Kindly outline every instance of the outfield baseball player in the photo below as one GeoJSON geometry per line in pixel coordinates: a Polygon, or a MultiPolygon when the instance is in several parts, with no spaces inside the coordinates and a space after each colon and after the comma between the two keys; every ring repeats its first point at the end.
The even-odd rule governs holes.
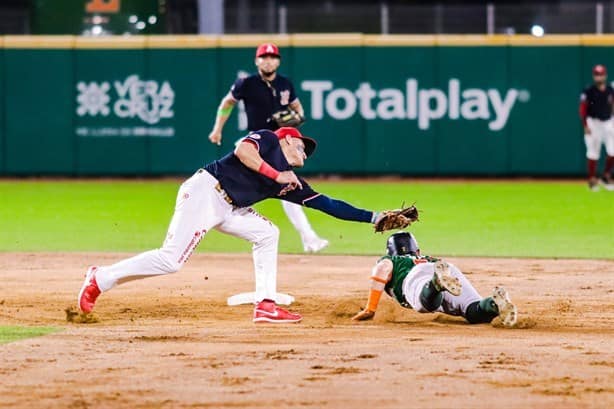
{"type": "Polygon", "coordinates": [[[279,308],[275,302],[277,275],[278,228],[254,210],[251,205],[269,198],[280,199],[319,210],[339,219],[377,224],[386,219],[391,212],[378,213],[356,208],[346,203],[316,192],[301,178],[295,175],[293,168],[302,167],[306,158],[314,152],[317,143],[312,139],[305,137],[295,128],[285,126],[275,131],[265,130],[250,133],[238,143],[236,149],[220,159],[208,164],[183,183],[178,191],[174,213],[164,242],[161,248],[142,253],[109,266],[90,267],[78,296],[78,307],[85,313],[91,312],[99,295],[124,282],[136,279],[176,272],[183,266],[204,236],[212,229],[253,242],[256,305],[254,309],[253,321],[279,323],[301,321],[301,315],[279,308]]]}
{"type": "Polygon", "coordinates": [[[612,178],[612,171],[614,167],[614,124],[612,117],[614,102],[614,89],[607,82],[607,71],[604,65],[595,65],[592,71],[594,83],[582,91],[580,99],[580,105],[579,109],[584,131],[584,138],[586,146],[586,154],[588,165],[588,181],[589,189],[593,191],[599,191],[599,180],[597,176],[597,167],[600,156],[602,143],[606,147],[606,163],[601,182],[607,190],[614,190],[614,182],[612,178]]]}
{"type": "Polygon", "coordinates": [[[417,242],[411,233],[399,232],[390,236],[387,242],[387,255],[381,258],[372,270],[370,291],[366,307],[351,319],[360,321],[373,319],[381,296],[384,290],[402,306],[423,313],[442,312],[450,315],[463,317],[471,324],[491,322],[495,317],[500,316],[504,326],[513,326],[517,320],[517,308],[511,301],[505,289],[496,286],[491,297],[482,298],[476,290],[457,267],[443,260],[421,255],[417,242]]]}
{"type": "MultiPolygon", "coordinates": [[[[259,46],[256,51],[255,65],[258,69],[257,73],[247,77],[237,79],[226,96],[222,100],[218,109],[214,126],[209,136],[211,143],[221,144],[223,128],[235,105],[240,99],[244,102],[248,123],[248,130],[253,131],[264,129],[274,130],[282,126],[288,126],[299,127],[304,121],[304,110],[295,92],[292,82],[287,78],[277,73],[281,58],[279,50],[275,44],[267,43],[259,46]]],[[[303,244],[304,252],[317,252],[328,246],[329,242],[319,237],[311,226],[302,208],[294,203],[282,201],[282,205],[285,212],[292,224],[299,233],[303,244]]]]}

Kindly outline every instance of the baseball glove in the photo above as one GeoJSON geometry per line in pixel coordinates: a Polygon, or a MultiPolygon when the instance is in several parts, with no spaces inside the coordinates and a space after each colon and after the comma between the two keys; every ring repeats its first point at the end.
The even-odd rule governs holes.
{"type": "Polygon", "coordinates": [[[291,109],[283,110],[274,113],[272,117],[278,127],[293,127],[297,128],[301,126],[305,122],[305,118],[297,112],[291,109]]]}
{"type": "Polygon", "coordinates": [[[399,229],[407,227],[413,222],[418,221],[419,215],[418,209],[414,205],[395,210],[385,211],[379,215],[374,224],[375,232],[382,232],[395,229],[399,229]]]}

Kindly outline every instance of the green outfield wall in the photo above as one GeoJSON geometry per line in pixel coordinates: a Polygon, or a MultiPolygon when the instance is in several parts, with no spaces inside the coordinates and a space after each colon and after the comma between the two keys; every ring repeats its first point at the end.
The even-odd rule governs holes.
{"type": "Polygon", "coordinates": [[[231,149],[235,140],[246,132],[242,107],[236,107],[225,129],[223,146],[217,147],[207,141],[218,103],[236,78],[254,71],[254,47],[265,40],[279,43],[283,56],[280,72],[292,78],[308,119],[302,130],[319,141],[318,151],[305,168],[306,173],[432,175],[580,175],[584,173],[584,146],[577,112],[580,90],[591,81],[591,67],[598,62],[614,68],[614,36],[553,36],[538,38],[522,36],[413,36],[323,35],[277,36],[169,36],[87,38],[67,36],[0,37],[0,175],[142,175],[187,174],[231,149]]]}

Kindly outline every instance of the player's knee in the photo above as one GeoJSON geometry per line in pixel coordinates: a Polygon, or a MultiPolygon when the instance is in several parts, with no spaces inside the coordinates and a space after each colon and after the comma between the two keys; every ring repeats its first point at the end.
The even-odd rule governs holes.
{"type": "Polygon", "coordinates": [[[267,229],[260,234],[255,244],[255,245],[259,246],[268,245],[275,245],[278,243],[280,235],[280,231],[278,227],[271,223],[267,229]]]}
{"type": "Polygon", "coordinates": [[[267,239],[270,241],[278,242],[280,236],[280,232],[279,228],[275,225],[271,223],[270,228],[267,233],[267,239]]]}
{"type": "Polygon", "coordinates": [[[179,259],[169,252],[162,250],[161,249],[159,253],[160,257],[160,261],[163,269],[168,273],[175,273],[179,271],[184,263],[179,260],[179,259]]]}
{"type": "Polygon", "coordinates": [[[426,312],[434,312],[442,305],[444,296],[442,292],[435,290],[431,283],[427,283],[424,287],[421,293],[419,298],[422,309],[426,310],[426,312]]]}
{"type": "Polygon", "coordinates": [[[169,263],[168,272],[171,273],[175,273],[179,271],[183,265],[183,263],[175,262],[177,261],[173,261],[169,263]]]}
{"type": "Polygon", "coordinates": [[[181,268],[183,265],[183,263],[181,263],[174,261],[173,261],[170,260],[165,263],[165,269],[169,274],[178,272],[181,268]]]}

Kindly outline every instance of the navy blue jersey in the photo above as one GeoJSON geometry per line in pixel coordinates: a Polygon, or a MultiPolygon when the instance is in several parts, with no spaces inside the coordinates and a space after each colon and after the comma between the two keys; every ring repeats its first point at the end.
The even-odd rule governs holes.
{"type": "MultiPolygon", "coordinates": [[[[267,177],[248,168],[235,156],[234,151],[230,153],[220,159],[206,165],[205,170],[215,177],[237,207],[246,207],[268,198],[278,198],[296,203],[302,204],[307,200],[319,196],[303,179],[299,178],[303,187],[302,189],[290,190],[289,185],[282,185],[267,177]]],[[[255,145],[264,161],[279,171],[292,170],[283,153],[276,134],[268,130],[260,130],[249,134],[241,141],[249,141],[255,145]]]]}
{"type": "Polygon", "coordinates": [[[272,115],[280,110],[287,109],[288,105],[297,99],[293,85],[289,79],[278,74],[273,81],[269,82],[262,79],[258,73],[245,78],[237,79],[232,86],[230,92],[232,96],[235,100],[243,100],[245,105],[245,109],[248,120],[248,130],[253,131],[264,129],[268,129],[273,130],[277,129],[277,124],[272,119],[272,115]]]}
{"type": "Polygon", "coordinates": [[[604,120],[609,119],[612,115],[612,105],[614,102],[614,90],[611,86],[607,85],[604,91],[602,91],[594,85],[592,85],[584,90],[581,95],[581,102],[586,102],[586,115],[589,117],[604,120]]]}

